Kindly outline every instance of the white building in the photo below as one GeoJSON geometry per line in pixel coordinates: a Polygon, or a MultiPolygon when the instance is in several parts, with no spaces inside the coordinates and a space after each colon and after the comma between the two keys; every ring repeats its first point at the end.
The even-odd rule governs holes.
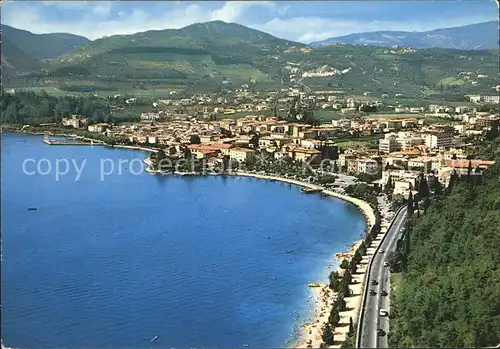
{"type": "Polygon", "coordinates": [[[452,134],[446,133],[442,133],[428,132],[428,133],[421,134],[425,141],[425,145],[430,149],[443,148],[449,148],[453,146],[454,144],[454,138],[452,134]]]}
{"type": "Polygon", "coordinates": [[[233,148],[229,150],[229,156],[231,160],[241,162],[245,162],[250,160],[254,158],[255,156],[255,151],[250,149],[244,148],[233,148]]]}
{"type": "Polygon", "coordinates": [[[495,95],[497,96],[484,96],[483,99],[485,103],[490,104],[500,104],[500,95],[495,95]]]}
{"type": "Polygon", "coordinates": [[[395,151],[406,150],[413,148],[419,145],[424,144],[424,138],[410,132],[399,132],[397,133],[389,133],[384,136],[384,139],[379,140],[379,152],[384,153],[390,153],[395,151]]]}

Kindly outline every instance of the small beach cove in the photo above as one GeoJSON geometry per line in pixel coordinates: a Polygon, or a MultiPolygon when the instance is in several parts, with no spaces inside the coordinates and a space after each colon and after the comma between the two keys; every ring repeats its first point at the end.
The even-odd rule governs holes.
{"type": "MultiPolygon", "coordinates": [[[[249,178],[212,176],[196,178],[183,178],[175,176],[121,175],[100,183],[92,172],[87,172],[77,184],[67,178],[56,183],[47,176],[31,176],[25,181],[26,189],[3,183],[7,195],[2,207],[13,219],[4,219],[4,268],[18,269],[14,280],[12,270],[4,270],[4,292],[3,343],[8,346],[25,348],[62,346],[69,341],[72,347],[97,346],[121,346],[148,347],[151,336],[158,334],[163,345],[182,347],[208,345],[205,340],[193,343],[202,333],[213,333],[211,346],[285,346],[293,327],[297,328],[295,342],[302,323],[310,319],[314,304],[311,295],[315,291],[307,286],[309,282],[324,282],[338,263],[334,258],[335,253],[348,250],[353,242],[360,239],[367,225],[358,210],[347,202],[318,195],[302,195],[297,185],[249,178]],[[22,258],[36,259],[38,272],[47,278],[39,285],[37,297],[40,304],[36,306],[24,284],[36,278],[22,258]],[[80,323],[71,320],[58,335],[45,332],[70,315],[79,316],[80,323]],[[89,282],[79,288],[74,284],[78,265],[83,270],[79,278],[89,282]],[[62,301],[54,310],[48,305],[57,293],[62,301]],[[40,324],[35,320],[51,315],[53,323],[40,324]],[[41,330],[37,326],[46,330],[37,341],[31,336],[41,330]],[[191,330],[179,327],[185,321],[192,323],[191,330]],[[108,331],[119,331],[121,336],[107,337],[108,331]],[[15,231],[12,227],[14,216],[20,224],[15,231]],[[102,319],[93,313],[100,304],[102,319]],[[26,207],[39,207],[37,212],[27,212],[26,207]],[[10,240],[6,234],[17,235],[18,241],[10,240]],[[122,299],[114,299],[112,294],[120,294],[122,299]],[[95,338],[87,338],[93,328],[95,338]],[[31,194],[29,202],[22,195],[31,194]],[[208,327],[200,332],[192,329],[208,327]],[[101,326],[91,325],[92,320],[101,326]]],[[[146,157],[144,152],[96,147],[47,147],[37,144],[43,151],[40,156],[56,158],[71,155],[77,158],[89,158],[88,166],[93,166],[92,157],[146,157]]],[[[19,147],[6,149],[12,157],[16,151],[36,152],[35,145],[28,141],[19,147]]],[[[20,166],[18,162],[1,170],[19,177],[20,166]]]]}

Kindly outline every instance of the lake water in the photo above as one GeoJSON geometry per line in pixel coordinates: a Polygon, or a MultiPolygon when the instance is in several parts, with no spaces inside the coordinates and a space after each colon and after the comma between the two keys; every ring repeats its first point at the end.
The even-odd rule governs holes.
{"type": "Polygon", "coordinates": [[[312,281],[326,281],[334,253],[344,251],[347,245],[360,238],[366,223],[357,208],[338,199],[301,194],[298,186],[249,178],[155,176],[137,172],[146,152],[93,146],[50,146],[42,143],[42,136],[2,135],[2,317],[1,324],[3,345],[22,349],[87,348],[203,348],[256,347],[284,347],[295,338],[298,326],[310,316],[313,306],[307,284],[312,281]],[[55,167],[58,162],[59,172],[64,172],[64,159],[71,161],[67,174],[55,177],[55,167]],[[149,343],[154,334],[161,337],[156,343],[149,343]],[[101,164],[109,174],[101,178],[101,164]],[[81,169],[78,181],[74,163],[81,169]],[[122,171],[117,170],[121,159],[122,171]]]}

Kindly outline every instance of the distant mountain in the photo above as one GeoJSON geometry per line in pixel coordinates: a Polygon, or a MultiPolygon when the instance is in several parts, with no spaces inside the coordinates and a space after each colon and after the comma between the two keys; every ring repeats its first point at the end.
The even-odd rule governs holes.
{"type": "Polygon", "coordinates": [[[491,21],[482,23],[452,28],[437,29],[432,31],[418,32],[394,31],[381,31],[351,34],[344,36],[331,38],[309,44],[312,46],[320,46],[338,43],[343,44],[386,46],[402,46],[416,48],[431,48],[435,47],[465,50],[474,50],[495,49],[499,49],[499,26],[497,21],[491,21]]]}
{"type": "Polygon", "coordinates": [[[38,61],[31,58],[27,54],[5,37],[2,37],[1,46],[1,54],[2,70],[18,71],[21,72],[34,71],[40,68],[40,65],[38,61]]]}
{"type": "Polygon", "coordinates": [[[2,38],[7,39],[33,59],[38,60],[55,58],[62,55],[73,52],[82,46],[88,43],[90,39],[76,35],[64,33],[40,34],[34,34],[28,31],[19,29],[6,25],[2,24],[2,38]]]}

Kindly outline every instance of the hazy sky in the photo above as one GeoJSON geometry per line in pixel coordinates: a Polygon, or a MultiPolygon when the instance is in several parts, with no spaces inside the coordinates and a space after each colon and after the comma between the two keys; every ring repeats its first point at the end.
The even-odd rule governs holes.
{"type": "Polygon", "coordinates": [[[420,31],[446,27],[459,26],[498,19],[498,8],[495,0],[393,1],[293,1],[250,1],[246,2],[226,1],[201,2],[181,1],[164,2],[158,1],[151,2],[115,1],[16,1],[10,0],[2,4],[2,23],[37,33],[66,32],[85,36],[91,39],[118,34],[127,34],[154,29],[180,28],[193,23],[219,20],[238,23],[267,32],[278,37],[307,43],[350,33],[381,30],[413,30],[420,31]]]}

